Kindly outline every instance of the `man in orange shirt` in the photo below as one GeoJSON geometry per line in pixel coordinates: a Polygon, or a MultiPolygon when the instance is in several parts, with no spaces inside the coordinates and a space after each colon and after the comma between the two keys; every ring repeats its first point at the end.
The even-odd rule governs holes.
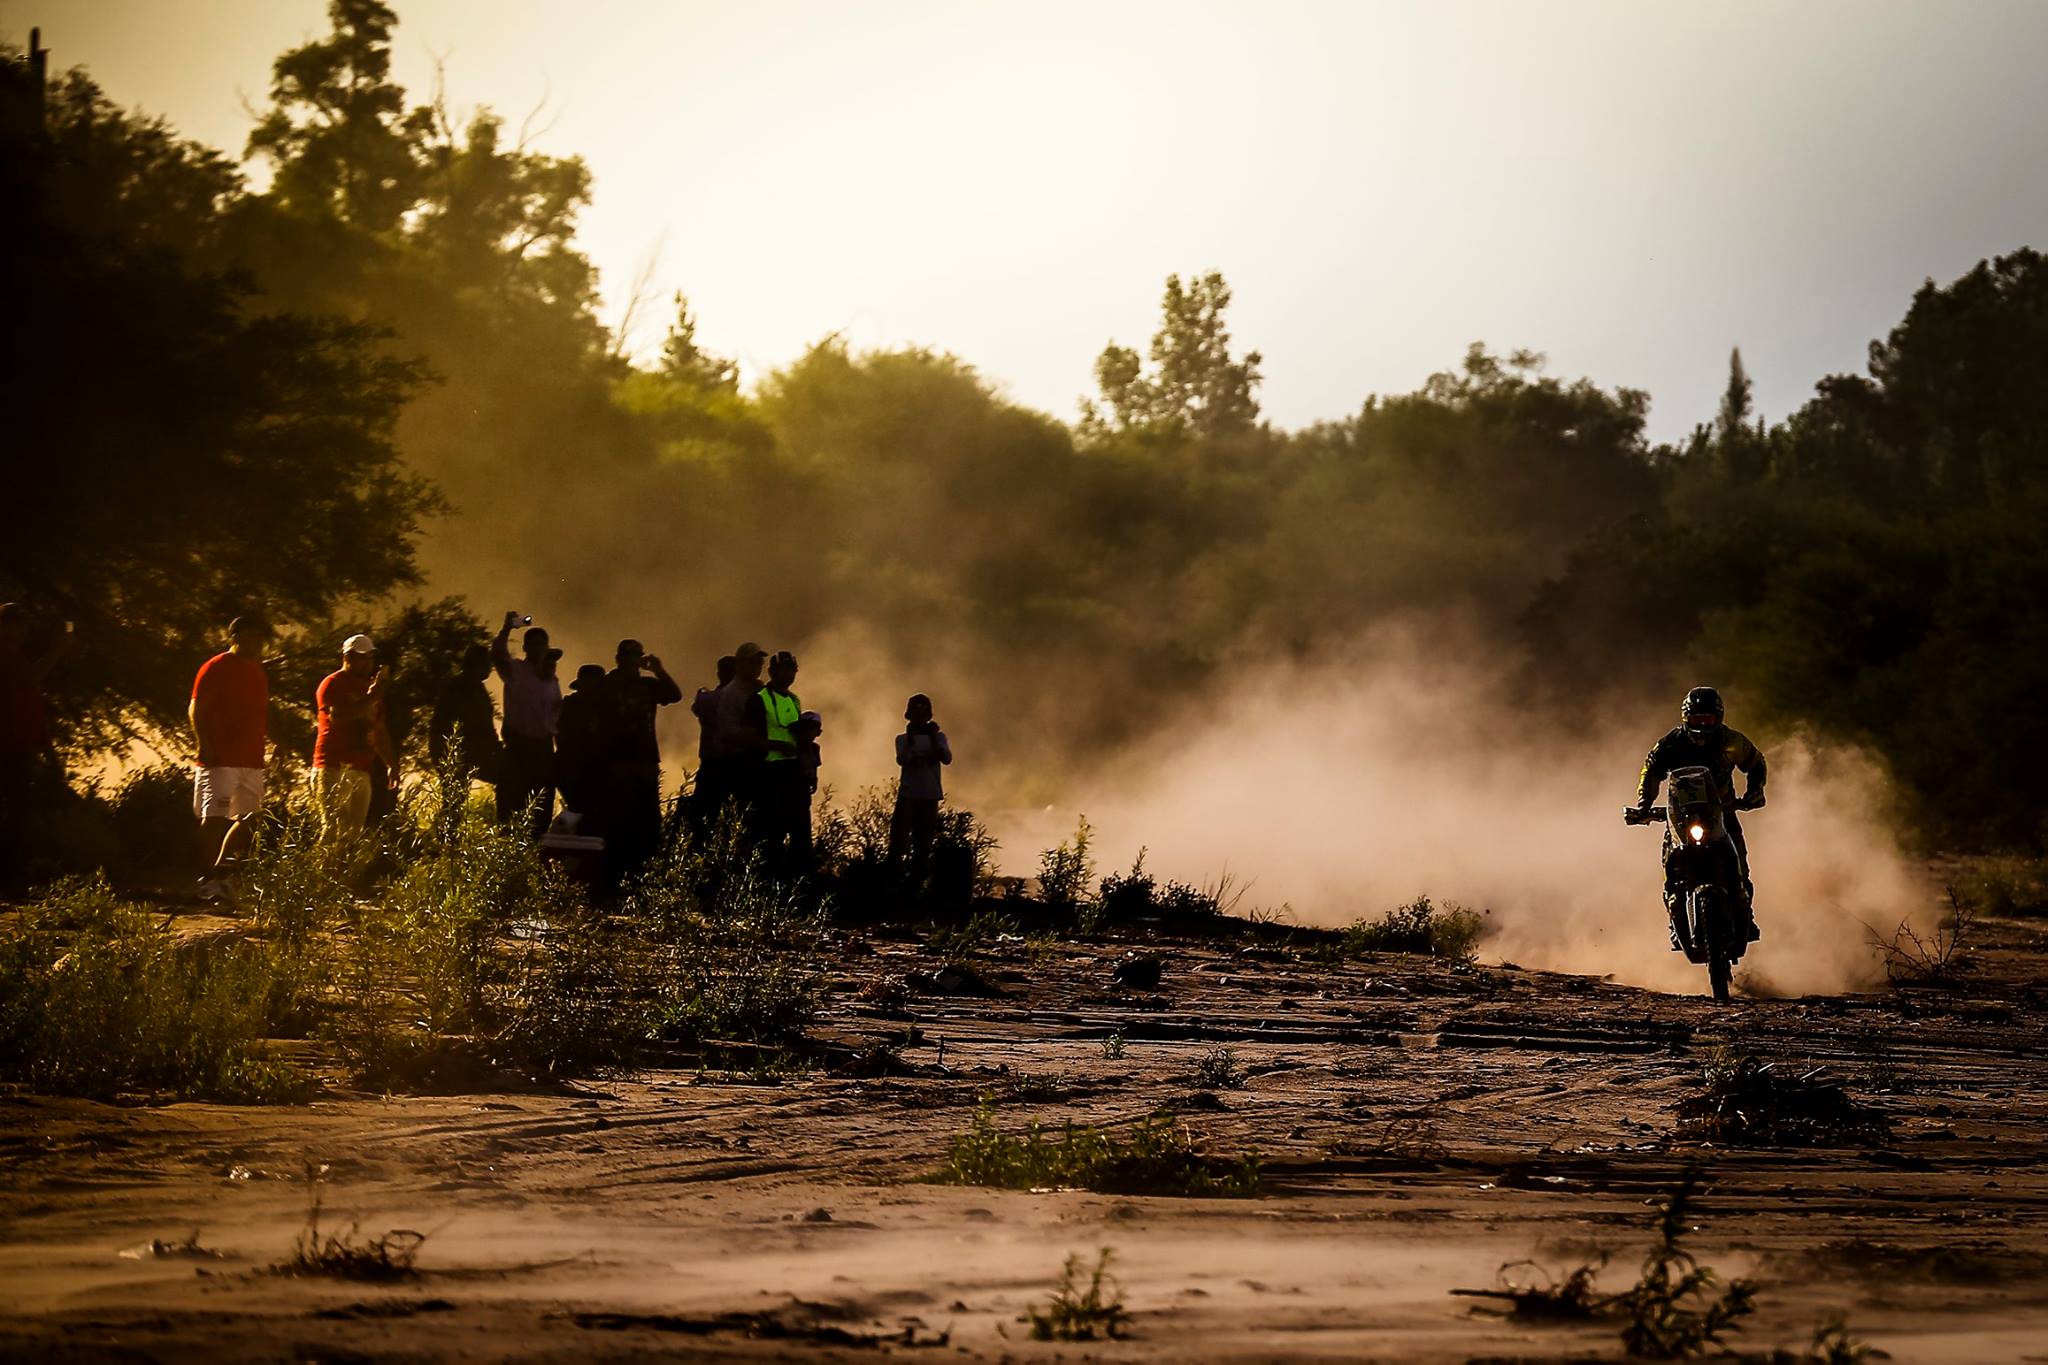
{"type": "Polygon", "coordinates": [[[251,821],[260,809],[264,797],[267,738],[268,681],[260,651],[273,634],[262,618],[246,614],[229,624],[230,648],[204,663],[195,677],[188,714],[197,742],[193,804],[200,826],[201,852],[207,867],[197,889],[202,900],[217,900],[228,894],[224,878],[230,865],[247,850],[252,836],[251,821]]]}
{"type": "Polygon", "coordinates": [[[382,759],[389,784],[395,789],[398,778],[398,758],[385,724],[380,686],[383,678],[374,643],[366,635],[355,634],[343,642],[343,667],[322,680],[317,690],[318,726],[313,761],[314,788],[323,816],[323,837],[329,839],[360,833],[366,821],[371,798],[371,773],[374,762],[382,759]]]}

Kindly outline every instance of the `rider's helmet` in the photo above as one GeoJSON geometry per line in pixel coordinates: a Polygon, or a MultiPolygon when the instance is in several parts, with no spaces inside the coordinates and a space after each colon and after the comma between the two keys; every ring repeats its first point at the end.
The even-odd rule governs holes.
{"type": "Polygon", "coordinates": [[[1706,685],[1690,689],[1682,704],[1681,718],[1688,737],[1695,743],[1702,744],[1715,735],[1722,723],[1725,712],[1723,701],[1717,689],[1706,685]]]}

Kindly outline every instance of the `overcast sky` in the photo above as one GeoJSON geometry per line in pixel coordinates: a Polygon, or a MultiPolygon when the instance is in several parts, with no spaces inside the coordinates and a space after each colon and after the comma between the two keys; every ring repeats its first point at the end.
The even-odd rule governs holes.
{"type": "MultiPolygon", "coordinates": [[[[443,57],[452,101],[520,116],[547,101],[546,151],[585,156],[597,181],[580,239],[601,270],[611,318],[651,252],[660,288],[690,294],[705,342],[760,374],[835,330],[861,343],[913,342],[957,352],[1019,400],[1070,418],[1106,340],[1144,344],[1166,273],[1222,269],[1235,289],[1234,334],[1265,353],[1265,412],[1286,427],[1351,413],[1368,393],[1408,391],[1475,340],[1548,352],[1553,372],[1650,391],[1653,435],[1674,438],[1711,413],[1731,345],[1741,345],[1765,414],[1784,416],[1824,373],[1862,368],[1866,344],[1898,321],[1913,288],[2023,244],[2048,245],[2048,3],[1256,3],[680,3],[675,0],[397,0],[396,74],[421,97],[443,57]]],[[[278,51],[326,31],[323,0],[0,0],[0,35],[21,44],[35,22],[59,65],[85,64],[117,101],[166,116],[186,134],[238,152],[278,51]]],[[[658,316],[639,335],[643,350],[659,344],[658,316]]]]}

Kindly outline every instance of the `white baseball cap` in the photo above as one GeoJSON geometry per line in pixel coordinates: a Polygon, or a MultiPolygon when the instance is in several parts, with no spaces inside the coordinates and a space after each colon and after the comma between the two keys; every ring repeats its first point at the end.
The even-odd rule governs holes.
{"type": "Polygon", "coordinates": [[[370,656],[376,654],[376,645],[367,635],[358,633],[347,638],[342,647],[342,653],[370,656]]]}

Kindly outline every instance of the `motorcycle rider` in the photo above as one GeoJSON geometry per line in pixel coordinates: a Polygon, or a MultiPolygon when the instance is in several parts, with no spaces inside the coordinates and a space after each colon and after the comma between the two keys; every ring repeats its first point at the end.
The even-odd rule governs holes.
{"type": "Polygon", "coordinates": [[[1753,910],[1753,883],[1750,878],[1744,837],[1737,811],[1764,807],[1767,766],[1764,755],[1750,739],[1724,724],[1725,708],[1720,694],[1714,687],[1700,686],[1689,690],[1681,706],[1681,723],[1658,740],[1649,751],[1640,774],[1637,798],[1638,809],[1651,808],[1665,776],[1678,768],[1696,766],[1708,767],[1715,780],[1725,828],[1736,854],[1743,887],[1743,907],[1749,941],[1759,938],[1753,910]],[[1732,774],[1739,768],[1746,776],[1746,789],[1740,800],[1735,797],[1732,774]]]}

